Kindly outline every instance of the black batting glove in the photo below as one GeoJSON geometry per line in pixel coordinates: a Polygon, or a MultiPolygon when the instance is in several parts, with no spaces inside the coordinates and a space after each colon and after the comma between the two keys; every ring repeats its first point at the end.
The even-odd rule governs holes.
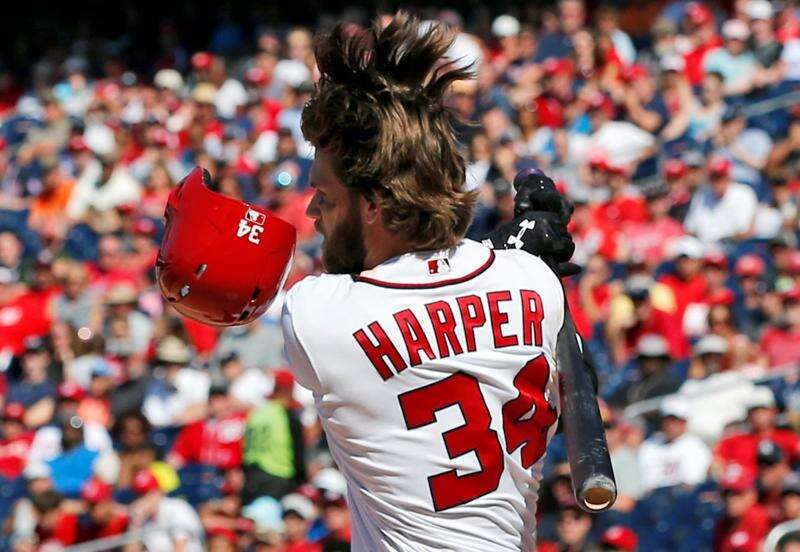
{"type": "Polygon", "coordinates": [[[572,203],[557,191],[552,180],[539,171],[526,170],[519,173],[513,182],[517,193],[515,199],[515,218],[483,237],[482,242],[494,249],[519,249],[540,257],[548,263],[559,276],[569,276],[580,272],[580,268],[569,261],[574,253],[575,245],[567,228],[573,209],[572,203]]]}

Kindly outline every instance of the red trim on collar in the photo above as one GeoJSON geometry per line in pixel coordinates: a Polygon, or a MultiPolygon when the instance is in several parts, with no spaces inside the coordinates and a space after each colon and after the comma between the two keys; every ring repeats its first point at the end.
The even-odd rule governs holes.
{"type": "Polygon", "coordinates": [[[476,277],[485,271],[491,266],[495,259],[495,254],[493,250],[489,250],[489,256],[485,263],[473,271],[461,277],[433,282],[421,283],[406,283],[388,282],[358,275],[354,276],[355,281],[388,288],[399,289],[428,289],[442,287],[461,283],[476,277]]]}

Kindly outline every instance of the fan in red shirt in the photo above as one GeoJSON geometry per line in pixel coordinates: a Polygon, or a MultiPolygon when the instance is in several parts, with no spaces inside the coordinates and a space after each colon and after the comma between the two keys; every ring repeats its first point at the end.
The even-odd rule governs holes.
{"type": "Polygon", "coordinates": [[[236,406],[227,393],[227,388],[220,386],[213,386],[210,392],[209,403],[210,417],[184,427],[179,434],[167,459],[177,470],[188,463],[196,463],[215,467],[222,470],[229,470],[241,466],[243,453],[243,440],[247,415],[244,411],[236,410],[236,406]]]}
{"type": "Polygon", "coordinates": [[[35,433],[27,429],[23,421],[25,409],[21,403],[7,403],[3,409],[2,428],[3,437],[0,441],[0,476],[12,481],[21,475],[26,464],[28,455],[35,433]]]}
{"type": "Polygon", "coordinates": [[[620,231],[622,227],[632,223],[645,223],[649,218],[645,200],[640,196],[631,194],[628,187],[629,179],[628,171],[620,165],[613,163],[601,155],[593,157],[590,165],[595,170],[605,173],[607,177],[607,182],[610,195],[609,199],[592,206],[592,218],[594,223],[606,227],[612,227],[620,231]]]}
{"type": "Polygon", "coordinates": [[[649,266],[656,266],[666,258],[666,248],[672,241],[686,235],[680,223],[669,216],[670,201],[668,187],[665,185],[646,188],[644,192],[648,215],[646,221],[638,223],[630,223],[626,229],[624,236],[629,241],[631,257],[644,259],[649,266]]]}
{"type": "Polygon", "coordinates": [[[719,521],[715,531],[715,543],[714,550],[720,552],[756,552],[761,550],[761,544],[770,529],[770,522],[768,514],[764,507],[757,503],[756,477],[753,471],[740,465],[731,464],[726,469],[720,484],[725,502],[725,516],[719,521]]]}
{"type": "Polygon", "coordinates": [[[717,33],[714,17],[710,9],[701,2],[691,2],[686,5],[685,20],[693,47],[689,52],[684,55],[685,69],[686,76],[692,86],[700,86],[705,72],[703,64],[706,54],[712,50],[722,46],[722,41],[717,33]]]}
{"type": "Polygon", "coordinates": [[[90,520],[90,526],[82,528],[80,541],[86,541],[109,537],[125,533],[130,520],[126,507],[113,500],[113,489],[111,485],[99,479],[95,478],[88,481],[82,491],[82,497],[89,507],[88,512],[90,520]]]}
{"type": "Polygon", "coordinates": [[[49,333],[52,323],[48,314],[46,298],[36,293],[30,292],[18,279],[18,274],[14,271],[4,267],[0,267],[0,352],[7,351],[17,355],[23,353],[25,340],[29,337],[45,335],[49,333]]]}
{"type": "Polygon", "coordinates": [[[72,513],[61,495],[54,490],[45,490],[32,496],[31,501],[37,518],[36,533],[40,550],[49,549],[49,545],[59,545],[66,546],[74,544],[78,541],[79,533],[79,519],[77,515],[72,513]]]}
{"type": "Polygon", "coordinates": [[[770,367],[789,366],[800,361],[800,315],[800,284],[782,295],[785,317],[785,324],[781,326],[770,327],[765,330],[761,339],[761,347],[768,358],[770,367]]]}
{"type": "Polygon", "coordinates": [[[666,274],[660,278],[660,282],[669,287],[673,293],[676,305],[675,318],[680,323],[688,305],[692,303],[700,303],[705,302],[708,286],[705,276],[702,271],[702,261],[704,254],[704,248],[701,242],[695,238],[687,236],[676,242],[673,252],[675,259],[675,272],[666,274]]]}
{"type": "Polygon", "coordinates": [[[791,430],[776,427],[776,419],[777,413],[774,396],[771,390],[765,387],[757,387],[750,400],[747,418],[750,427],[747,431],[737,432],[723,438],[717,445],[715,452],[715,461],[721,465],[735,464],[754,471],[757,467],[758,445],[763,441],[771,441],[780,447],[787,458],[793,463],[800,460],[800,435],[791,430]]]}

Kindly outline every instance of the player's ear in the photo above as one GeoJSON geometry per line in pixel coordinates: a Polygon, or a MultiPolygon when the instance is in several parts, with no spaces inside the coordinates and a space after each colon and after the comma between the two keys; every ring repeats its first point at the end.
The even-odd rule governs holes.
{"type": "Polygon", "coordinates": [[[381,221],[381,208],[372,195],[359,195],[359,206],[362,216],[362,221],[368,225],[379,224],[381,221]]]}

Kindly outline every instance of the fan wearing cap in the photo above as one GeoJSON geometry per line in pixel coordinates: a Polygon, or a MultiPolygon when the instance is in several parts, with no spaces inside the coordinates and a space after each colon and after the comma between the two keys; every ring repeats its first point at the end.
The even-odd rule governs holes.
{"type": "Polygon", "coordinates": [[[730,158],[732,164],[731,169],[731,177],[737,182],[749,185],[761,196],[765,193],[763,186],[763,176],[762,172],[766,166],[774,146],[772,138],[766,131],[758,127],[748,126],[747,118],[739,106],[729,106],[722,114],[720,127],[712,138],[716,152],[730,158]]]}
{"type": "Polygon", "coordinates": [[[720,155],[712,155],[708,162],[708,170],[710,183],[701,187],[693,197],[684,226],[686,230],[696,235],[703,242],[717,242],[724,239],[740,240],[751,235],[758,202],[755,194],[750,186],[732,181],[731,175],[732,163],[729,159],[720,155]]]}
{"type": "Polygon", "coordinates": [[[283,509],[284,533],[284,552],[323,552],[322,544],[311,542],[308,538],[308,533],[312,523],[317,515],[317,508],[309,498],[299,493],[293,493],[283,497],[280,502],[283,509]]]}
{"type": "Polygon", "coordinates": [[[729,356],[730,347],[726,339],[716,334],[709,334],[704,336],[694,344],[688,378],[680,387],[679,393],[685,396],[690,410],[689,429],[709,443],[716,442],[722,434],[726,427],[741,420],[745,416],[748,402],[754,387],[748,378],[737,370],[729,370],[729,356]]]}
{"type": "Polygon", "coordinates": [[[638,536],[634,530],[629,527],[622,525],[613,525],[607,529],[602,535],[600,539],[602,547],[600,552],[636,552],[638,548],[638,536]]]}
{"type": "Polygon", "coordinates": [[[201,552],[205,549],[202,545],[204,533],[201,521],[196,510],[184,500],[180,498],[166,496],[160,487],[159,481],[151,470],[145,469],[137,473],[133,482],[133,490],[140,497],[130,505],[130,529],[140,529],[149,523],[155,526],[144,533],[142,541],[146,550],[172,550],[184,552],[201,552]]]}
{"type": "Polygon", "coordinates": [[[726,95],[735,95],[747,93],[752,89],[753,84],[752,80],[758,68],[756,59],[748,47],[748,41],[750,33],[747,23],[738,19],[729,19],[722,25],[721,32],[724,42],[723,47],[715,49],[707,54],[703,62],[703,67],[706,72],[716,72],[722,74],[726,95]]]}
{"type": "Polygon", "coordinates": [[[247,422],[244,444],[244,465],[245,483],[242,493],[242,500],[245,505],[262,495],[281,496],[295,489],[305,478],[305,452],[302,426],[294,397],[295,379],[288,370],[275,371],[275,381],[271,396],[264,405],[250,412],[247,422]]]}
{"type": "Polygon", "coordinates": [[[28,454],[34,439],[34,433],[27,428],[24,423],[25,407],[19,403],[7,402],[2,408],[2,437],[0,437],[0,475],[7,480],[13,480],[21,476],[28,460],[28,454]]]}
{"type": "Polygon", "coordinates": [[[61,279],[62,293],[55,297],[53,301],[53,307],[56,319],[67,324],[73,328],[88,328],[94,332],[98,332],[102,325],[102,317],[101,302],[96,291],[90,288],[88,269],[85,264],[73,261],[66,261],[62,266],[61,279]]]}
{"type": "Polygon", "coordinates": [[[757,503],[758,495],[756,488],[756,473],[750,468],[737,464],[730,464],[725,470],[719,482],[725,505],[725,514],[718,522],[715,529],[714,542],[714,550],[722,552],[758,552],[762,550],[761,545],[770,528],[770,522],[768,514],[764,507],[757,503]]]}
{"type": "Polygon", "coordinates": [[[216,384],[211,387],[208,403],[208,417],[185,426],[181,429],[167,458],[168,462],[177,470],[188,464],[198,464],[214,467],[224,471],[238,469],[242,462],[244,433],[247,414],[229,394],[227,384],[216,384]]]}
{"type": "Polygon", "coordinates": [[[769,440],[763,440],[757,444],[757,464],[758,468],[757,481],[757,486],[759,493],[759,503],[765,507],[773,524],[781,521],[781,502],[783,487],[787,479],[794,475],[787,458],[781,447],[769,440]]]}
{"type": "Polygon", "coordinates": [[[757,467],[758,444],[766,439],[779,445],[787,458],[793,463],[800,459],[800,437],[793,430],[778,427],[776,422],[777,410],[773,393],[768,387],[757,386],[750,395],[747,405],[747,425],[744,429],[732,432],[720,440],[715,449],[715,461],[720,467],[731,463],[741,465],[748,469],[755,471],[757,467]]]}
{"type": "Polygon", "coordinates": [[[778,41],[773,24],[774,8],[769,0],[748,0],[745,5],[744,12],[749,21],[749,25],[752,37],[751,41],[754,55],[761,68],[755,80],[756,84],[760,86],[775,84],[783,80],[785,73],[785,68],[781,60],[781,56],[783,49],[782,43],[778,41]]]}
{"type": "Polygon", "coordinates": [[[10,384],[6,398],[6,402],[20,403],[26,408],[25,421],[29,427],[38,427],[47,423],[52,419],[55,409],[56,387],[50,378],[48,372],[52,367],[52,357],[48,343],[44,339],[37,337],[30,337],[25,342],[25,350],[21,359],[22,374],[20,379],[10,384]]]}
{"type": "Polygon", "coordinates": [[[115,500],[113,496],[113,486],[99,478],[95,477],[86,482],[81,492],[81,497],[88,506],[89,525],[82,527],[81,536],[82,541],[92,540],[114,536],[124,533],[127,529],[129,522],[129,515],[126,507],[115,500]]]}
{"type": "Polygon", "coordinates": [[[677,395],[663,399],[660,411],[661,415],[661,432],[650,437],[639,448],[639,463],[645,489],[649,491],[656,488],[677,485],[697,485],[706,479],[712,457],[711,452],[699,437],[687,431],[687,421],[690,413],[686,401],[677,395]]]}
{"type": "Polygon", "coordinates": [[[705,252],[703,244],[695,238],[686,236],[672,242],[672,258],[674,262],[674,271],[668,272],[659,278],[659,281],[668,287],[674,295],[676,306],[674,314],[677,321],[682,324],[687,307],[692,303],[701,303],[705,301],[708,291],[708,283],[703,270],[702,260],[705,252]]]}
{"type": "Polygon", "coordinates": [[[692,47],[684,56],[685,68],[686,75],[691,85],[696,86],[700,85],[704,74],[704,62],[708,53],[723,45],[722,41],[718,35],[714,15],[706,4],[701,1],[693,1],[685,4],[684,25],[687,29],[692,47]]]}
{"type": "Polygon", "coordinates": [[[780,295],[782,302],[783,310],[782,319],[766,328],[762,335],[760,344],[763,351],[766,356],[767,364],[771,367],[789,366],[800,361],[800,317],[800,283],[780,295]]]}
{"type": "Polygon", "coordinates": [[[111,287],[105,297],[105,303],[107,310],[103,331],[105,336],[110,336],[115,333],[122,334],[114,337],[123,341],[125,346],[118,351],[119,356],[129,356],[133,363],[144,358],[154,331],[153,321],[145,314],[137,309],[139,298],[136,288],[129,283],[121,282],[111,287]],[[123,331],[112,332],[114,321],[122,321],[127,329],[123,331]]]}
{"type": "MultiPolygon", "coordinates": [[[[14,269],[0,266],[0,350],[6,350],[16,355],[24,354],[26,340],[33,337],[45,335],[51,331],[52,323],[48,309],[48,303],[39,293],[33,293],[21,282],[19,273],[14,269]]],[[[11,242],[11,240],[1,240],[0,246],[4,246],[2,241],[11,242]]]]}
{"type": "Polygon", "coordinates": [[[620,387],[616,389],[609,399],[610,403],[621,406],[625,406],[641,400],[665,395],[675,392],[681,386],[681,381],[672,367],[667,341],[661,336],[657,334],[643,334],[637,343],[635,363],[629,367],[629,375],[626,382],[620,387]]]}
{"type": "Polygon", "coordinates": [[[154,427],[181,426],[195,422],[205,417],[211,381],[206,372],[190,367],[192,354],[187,344],[175,336],[167,336],[161,340],[156,348],[155,363],[155,376],[145,395],[142,411],[154,427]]]}

